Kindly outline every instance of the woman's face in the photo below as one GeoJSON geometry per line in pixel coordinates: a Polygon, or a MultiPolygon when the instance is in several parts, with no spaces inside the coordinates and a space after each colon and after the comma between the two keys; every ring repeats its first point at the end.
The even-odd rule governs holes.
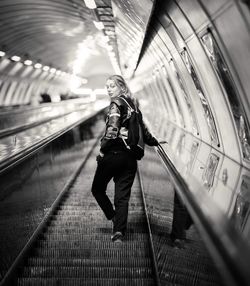
{"type": "Polygon", "coordinates": [[[107,80],[106,84],[106,88],[109,96],[111,97],[109,98],[114,98],[120,95],[121,91],[121,88],[118,86],[116,84],[114,80],[108,79],[110,80],[107,80]]]}

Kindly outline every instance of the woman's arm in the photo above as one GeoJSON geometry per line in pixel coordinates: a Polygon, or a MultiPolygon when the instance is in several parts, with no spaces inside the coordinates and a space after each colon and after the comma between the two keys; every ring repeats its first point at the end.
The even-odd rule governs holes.
{"type": "Polygon", "coordinates": [[[101,142],[101,152],[104,152],[105,154],[105,150],[111,145],[112,145],[114,140],[118,138],[120,128],[121,124],[121,112],[117,104],[113,102],[110,105],[108,115],[108,119],[106,123],[106,128],[104,136],[101,142]]]}
{"type": "Polygon", "coordinates": [[[144,143],[150,146],[155,146],[159,145],[159,143],[157,139],[151,134],[145,125],[143,121],[142,115],[140,111],[141,122],[140,122],[142,127],[143,137],[144,143]]]}

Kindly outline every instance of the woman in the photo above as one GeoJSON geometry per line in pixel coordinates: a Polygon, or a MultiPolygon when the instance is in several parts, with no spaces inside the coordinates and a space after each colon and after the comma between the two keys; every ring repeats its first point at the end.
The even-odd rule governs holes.
{"type": "MultiPolygon", "coordinates": [[[[124,140],[128,134],[127,125],[131,113],[131,111],[127,104],[123,104],[121,98],[124,98],[131,105],[135,107],[135,100],[133,100],[131,94],[125,81],[120,75],[113,75],[108,78],[106,82],[106,88],[111,100],[106,121],[106,128],[105,133],[101,141],[100,153],[97,157],[97,167],[92,186],[92,193],[105,215],[107,219],[113,221],[113,234],[111,238],[113,242],[121,242],[126,232],[128,213],[128,208],[131,191],[137,168],[137,161],[134,155],[127,147],[124,140]],[[112,178],[114,179],[115,187],[114,204],[115,210],[110,200],[106,194],[106,189],[109,182],[112,178]]],[[[143,135],[143,139],[147,145],[153,146],[157,146],[158,142],[148,131],[144,124],[142,124],[143,135]]]]}

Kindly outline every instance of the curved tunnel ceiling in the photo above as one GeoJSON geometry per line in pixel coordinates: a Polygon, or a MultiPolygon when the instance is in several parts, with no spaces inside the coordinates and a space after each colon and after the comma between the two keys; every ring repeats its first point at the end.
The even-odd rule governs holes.
{"type": "MultiPolygon", "coordinates": [[[[109,58],[104,36],[104,32],[114,28],[111,4],[109,0],[104,1],[100,0],[96,1],[97,9],[93,10],[86,7],[83,0],[22,0],[2,0],[0,3],[0,24],[1,44],[0,49],[4,51],[10,57],[14,55],[20,56],[23,60],[28,59],[34,62],[40,62],[45,65],[70,73],[77,69],[77,74],[81,77],[89,77],[99,75],[112,73],[113,69],[109,58]],[[99,21],[103,14],[111,18],[109,25],[104,31],[98,30],[95,26],[93,21],[99,21]],[[76,64],[80,64],[81,60],[81,65],[76,68],[76,64]]],[[[114,45],[116,40],[109,38],[109,44],[114,45]]]]}
{"type": "Polygon", "coordinates": [[[6,57],[10,58],[15,55],[21,57],[21,61],[31,60],[34,64],[38,62],[45,66],[84,78],[95,80],[99,78],[103,81],[103,78],[110,74],[115,73],[124,73],[130,78],[136,65],[152,8],[153,4],[152,0],[141,1],[109,0],[95,0],[96,8],[92,9],[88,8],[83,0],[0,0],[0,31],[1,37],[0,50],[6,52],[6,57]],[[93,22],[98,22],[104,25],[103,29],[98,29],[93,22]],[[115,17],[113,14],[113,7],[115,11],[115,17]]]}

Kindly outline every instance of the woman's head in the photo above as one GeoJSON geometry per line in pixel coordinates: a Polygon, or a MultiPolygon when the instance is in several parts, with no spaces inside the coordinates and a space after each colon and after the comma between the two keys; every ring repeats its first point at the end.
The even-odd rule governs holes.
{"type": "Polygon", "coordinates": [[[111,98],[114,98],[122,94],[126,96],[130,96],[130,92],[128,87],[123,77],[119,75],[113,75],[109,77],[108,78],[106,82],[106,87],[108,94],[111,98]]]}

